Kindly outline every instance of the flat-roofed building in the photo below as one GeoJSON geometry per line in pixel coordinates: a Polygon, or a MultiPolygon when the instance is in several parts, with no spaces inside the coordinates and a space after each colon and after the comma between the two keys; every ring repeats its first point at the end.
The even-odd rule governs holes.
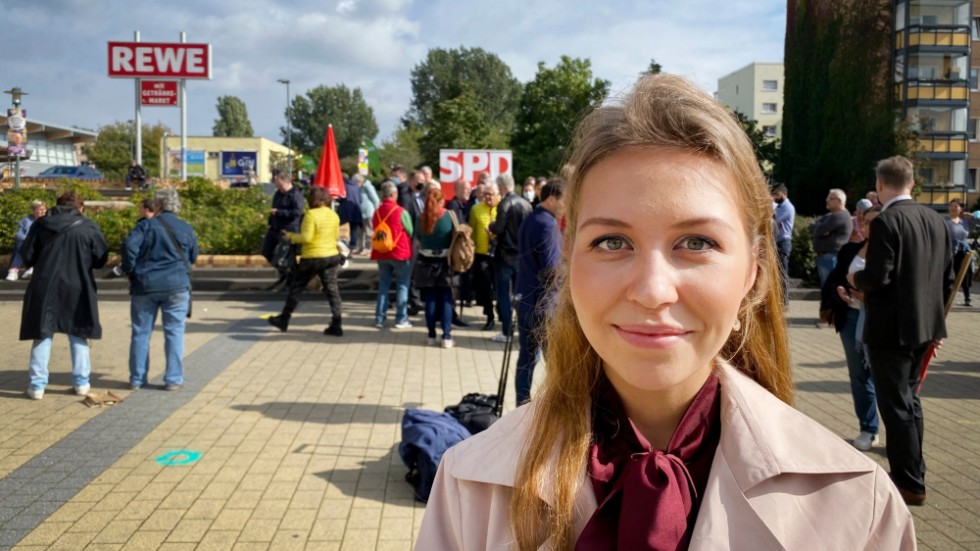
{"type": "Polygon", "coordinates": [[[780,139],[783,105],[784,68],[783,63],[771,62],[754,62],[719,79],[718,90],[715,95],[717,99],[732,109],[741,113],[749,119],[757,122],[758,127],[767,137],[780,139]]]}
{"type": "MultiPolygon", "coordinates": [[[[20,168],[22,177],[33,177],[50,166],[65,165],[75,166],[82,162],[80,151],[81,145],[96,142],[97,135],[96,131],[32,120],[28,115],[26,124],[27,136],[27,149],[30,154],[28,159],[21,159],[20,168]]],[[[5,139],[0,147],[0,161],[4,166],[4,174],[7,175],[8,163],[13,167],[13,159],[8,159],[5,139]]],[[[0,115],[0,131],[5,137],[8,130],[7,117],[5,113],[0,115]]]]}

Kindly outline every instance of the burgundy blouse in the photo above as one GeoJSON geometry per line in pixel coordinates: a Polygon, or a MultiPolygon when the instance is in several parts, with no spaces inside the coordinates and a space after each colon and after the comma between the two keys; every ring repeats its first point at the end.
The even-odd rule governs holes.
{"type": "Polygon", "coordinates": [[[713,373],[704,384],[680,422],[665,451],[654,450],[627,417],[621,399],[604,377],[597,390],[593,416],[593,444],[590,451],[589,472],[598,507],[578,539],[575,549],[579,551],[614,550],[687,550],[720,435],[719,381],[713,373]]]}

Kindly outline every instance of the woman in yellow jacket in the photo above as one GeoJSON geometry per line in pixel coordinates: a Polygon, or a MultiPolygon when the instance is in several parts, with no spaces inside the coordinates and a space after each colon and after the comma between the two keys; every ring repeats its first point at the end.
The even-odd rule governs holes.
{"type": "Polygon", "coordinates": [[[301,259],[294,269],[294,276],[282,314],[268,318],[269,323],[284,332],[287,330],[290,318],[299,301],[299,297],[314,276],[319,277],[331,308],[332,320],[330,324],[324,331],[324,335],[342,336],[343,332],[341,323],[342,307],[337,278],[338,271],[344,260],[337,247],[339,232],[339,217],[330,207],[331,200],[326,188],[314,185],[308,198],[309,210],[304,214],[300,234],[283,231],[283,236],[289,239],[292,243],[301,244],[301,259]]]}

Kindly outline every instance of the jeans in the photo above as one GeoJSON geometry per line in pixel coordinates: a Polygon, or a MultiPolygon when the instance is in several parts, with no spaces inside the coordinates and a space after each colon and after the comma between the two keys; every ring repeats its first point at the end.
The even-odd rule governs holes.
{"type": "Polygon", "coordinates": [[[877,434],[879,430],[879,424],[875,388],[865,356],[865,351],[863,343],[857,336],[860,314],[860,310],[853,308],[848,308],[846,320],[840,331],[839,335],[844,349],[855,412],[858,419],[861,432],[877,434]]]}
{"type": "MultiPolygon", "coordinates": [[[[49,372],[48,367],[52,341],[52,337],[34,340],[32,345],[29,368],[30,390],[43,390],[48,383],[49,372]]],[[[72,361],[73,384],[77,387],[88,384],[91,370],[89,347],[86,339],[79,337],[68,335],[72,361]]]]}
{"type": "Polygon", "coordinates": [[[836,253],[823,253],[816,256],[816,265],[818,272],[819,279],[821,287],[822,287],[827,278],[833,269],[836,267],[837,257],[836,253]]]}
{"type": "Polygon", "coordinates": [[[440,321],[444,340],[451,339],[451,324],[453,312],[452,288],[436,287],[422,288],[421,292],[425,307],[425,316],[428,333],[429,338],[436,338],[436,320],[438,315],[440,321]]]}
{"type": "Polygon", "coordinates": [[[792,249],[792,241],[788,239],[776,240],[776,250],[780,264],[783,288],[784,303],[788,303],[789,262],[792,249]]]}
{"type": "Polygon", "coordinates": [[[520,347],[515,377],[516,403],[520,405],[530,400],[533,373],[540,356],[542,345],[540,338],[540,332],[544,325],[544,320],[537,314],[533,308],[518,308],[519,343],[520,347]]]}
{"type": "Polygon", "coordinates": [[[379,324],[383,324],[386,318],[389,301],[389,293],[393,277],[396,285],[396,312],[395,319],[396,323],[408,322],[407,304],[408,300],[410,275],[409,260],[400,261],[396,260],[378,260],[379,276],[379,290],[376,304],[375,321],[379,324]]]}
{"type": "Polygon", "coordinates": [[[21,255],[20,250],[25,240],[16,240],[9,268],[19,268],[23,265],[23,260],[21,255]]]}
{"type": "Polygon", "coordinates": [[[181,385],[184,381],[182,361],[184,348],[184,331],[190,296],[189,290],[175,292],[162,292],[133,295],[131,302],[131,316],[132,332],[129,362],[130,376],[130,384],[136,387],[146,386],[148,380],[149,358],[149,345],[158,310],[162,313],[166,365],[164,375],[164,385],[181,385]]]}
{"type": "Polygon", "coordinates": [[[495,283],[497,299],[497,310],[502,326],[502,331],[504,335],[508,335],[512,329],[513,316],[511,299],[512,291],[516,283],[516,267],[508,265],[502,262],[498,262],[495,267],[495,283]]]}

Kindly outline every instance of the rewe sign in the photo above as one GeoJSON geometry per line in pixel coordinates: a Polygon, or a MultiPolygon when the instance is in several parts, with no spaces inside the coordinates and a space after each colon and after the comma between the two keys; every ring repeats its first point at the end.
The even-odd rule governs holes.
{"type": "Polygon", "coordinates": [[[440,169],[439,180],[443,183],[453,183],[461,179],[474,186],[476,182],[477,176],[480,172],[488,172],[493,180],[500,174],[512,174],[512,152],[508,150],[452,150],[442,149],[440,153],[439,165],[440,169]]]}
{"type": "Polygon", "coordinates": [[[116,78],[162,78],[185,79],[211,79],[211,46],[206,44],[128,42],[108,42],[108,62],[109,76],[116,78]]]}

